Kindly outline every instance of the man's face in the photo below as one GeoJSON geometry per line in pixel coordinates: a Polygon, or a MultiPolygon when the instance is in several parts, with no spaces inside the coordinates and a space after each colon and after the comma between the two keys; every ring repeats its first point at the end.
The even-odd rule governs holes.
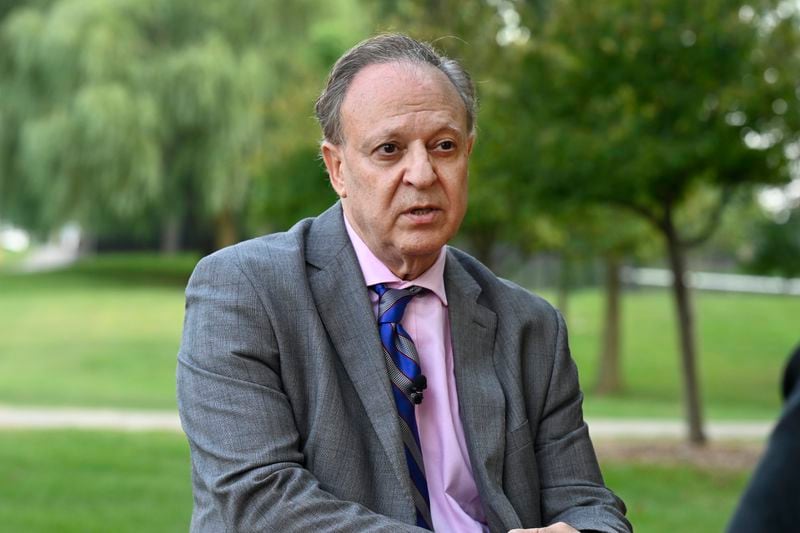
{"type": "Polygon", "coordinates": [[[373,253],[401,278],[412,279],[426,270],[435,260],[440,250],[457,231],[466,211],[468,160],[474,138],[467,129],[466,108],[454,87],[444,74],[432,66],[407,63],[389,63],[367,66],[357,74],[346,93],[340,113],[344,142],[340,145],[323,142],[323,156],[334,188],[339,195],[348,220],[373,253]]]}

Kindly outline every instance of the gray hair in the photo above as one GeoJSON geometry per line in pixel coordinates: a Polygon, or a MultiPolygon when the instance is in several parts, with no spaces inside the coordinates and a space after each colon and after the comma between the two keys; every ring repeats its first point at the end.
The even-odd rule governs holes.
{"type": "Polygon", "coordinates": [[[316,102],[315,111],[325,139],[338,145],[344,141],[341,123],[340,110],[347,91],[356,75],[364,68],[370,65],[404,61],[419,64],[429,64],[443,72],[454,86],[464,103],[466,110],[468,131],[473,132],[477,111],[477,104],[474,86],[468,73],[457,61],[446,57],[435,50],[430,44],[418,41],[404,34],[382,34],[363,41],[346,52],[333,66],[324,89],[316,102]]]}

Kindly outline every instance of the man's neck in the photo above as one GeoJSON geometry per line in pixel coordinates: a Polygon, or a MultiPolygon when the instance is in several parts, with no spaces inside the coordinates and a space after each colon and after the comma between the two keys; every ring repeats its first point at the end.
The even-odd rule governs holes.
{"type": "Polygon", "coordinates": [[[442,253],[443,249],[439,249],[434,254],[414,256],[403,256],[402,254],[388,255],[375,250],[368,245],[366,241],[356,227],[350,221],[347,216],[343,211],[345,225],[349,236],[355,247],[360,246],[369,251],[369,254],[375,258],[395,276],[401,280],[406,281],[411,281],[416,279],[429,270],[437,261],[442,253]]]}

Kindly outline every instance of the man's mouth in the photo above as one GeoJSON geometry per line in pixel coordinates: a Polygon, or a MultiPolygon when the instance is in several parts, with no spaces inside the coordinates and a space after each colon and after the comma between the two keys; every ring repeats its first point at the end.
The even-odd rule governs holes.
{"type": "Polygon", "coordinates": [[[426,225],[434,223],[439,220],[441,216],[440,214],[442,210],[436,207],[430,206],[423,206],[421,207],[415,207],[404,211],[404,215],[406,216],[408,221],[415,225],[426,225]]]}

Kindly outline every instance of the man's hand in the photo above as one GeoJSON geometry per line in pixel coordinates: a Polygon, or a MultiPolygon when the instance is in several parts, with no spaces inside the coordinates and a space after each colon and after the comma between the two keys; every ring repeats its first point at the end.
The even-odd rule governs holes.
{"type": "Polygon", "coordinates": [[[517,529],[509,531],[509,533],[579,533],[578,530],[563,522],[559,522],[543,528],[517,529]]]}

